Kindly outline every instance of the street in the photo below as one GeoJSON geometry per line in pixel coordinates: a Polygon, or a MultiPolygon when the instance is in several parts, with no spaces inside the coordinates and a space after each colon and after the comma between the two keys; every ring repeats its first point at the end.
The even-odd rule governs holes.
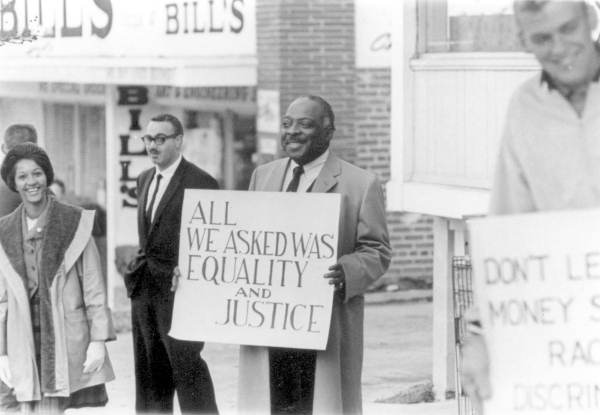
{"type": "MultiPolygon", "coordinates": [[[[363,372],[363,393],[364,411],[368,414],[427,414],[438,415],[455,413],[456,404],[452,401],[416,404],[395,404],[377,403],[392,397],[411,386],[431,381],[432,306],[431,302],[394,302],[385,304],[367,304],[365,314],[365,350],[363,372]]],[[[73,410],[67,412],[71,414],[107,414],[134,413],[134,385],[132,343],[131,333],[120,333],[117,341],[109,344],[108,348],[116,374],[116,380],[108,384],[109,403],[105,408],[73,410]]],[[[221,413],[236,413],[237,390],[238,346],[212,343],[206,345],[203,355],[211,371],[216,391],[218,405],[221,413]]]]}

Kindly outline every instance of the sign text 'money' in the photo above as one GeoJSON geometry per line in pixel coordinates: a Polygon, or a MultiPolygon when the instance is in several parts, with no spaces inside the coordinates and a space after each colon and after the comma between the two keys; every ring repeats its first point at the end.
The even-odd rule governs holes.
{"type": "Polygon", "coordinates": [[[545,414],[588,415],[600,413],[600,210],[538,213],[473,220],[470,224],[472,243],[475,300],[480,310],[490,357],[490,379],[493,391],[493,398],[486,403],[485,415],[545,414]]]}

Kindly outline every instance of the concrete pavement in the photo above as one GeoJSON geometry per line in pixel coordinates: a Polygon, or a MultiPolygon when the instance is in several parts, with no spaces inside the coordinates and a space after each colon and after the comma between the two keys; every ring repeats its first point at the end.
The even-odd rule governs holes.
{"type": "MultiPolygon", "coordinates": [[[[363,398],[365,414],[434,415],[448,415],[458,413],[455,401],[415,404],[397,404],[379,403],[416,384],[421,384],[431,380],[431,349],[432,307],[430,302],[420,302],[388,301],[387,296],[384,301],[368,301],[365,314],[365,348],[363,376],[363,398]]],[[[104,408],[69,410],[68,414],[130,414],[134,412],[134,385],[132,339],[130,333],[120,333],[117,340],[107,345],[115,370],[117,379],[108,384],[109,404],[104,408]]],[[[223,414],[235,414],[237,391],[238,346],[211,343],[206,345],[203,355],[211,371],[216,391],[219,408],[223,414]]]]}

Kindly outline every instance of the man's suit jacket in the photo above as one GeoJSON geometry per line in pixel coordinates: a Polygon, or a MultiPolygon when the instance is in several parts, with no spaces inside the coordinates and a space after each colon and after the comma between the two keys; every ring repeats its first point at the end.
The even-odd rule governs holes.
{"type": "Polygon", "coordinates": [[[217,189],[218,185],[214,178],[204,171],[186,160],[182,159],[160,201],[157,207],[153,221],[148,230],[145,218],[145,208],[147,204],[149,186],[156,172],[156,168],[151,168],[141,173],[137,179],[138,203],[138,230],[140,251],[138,256],[130,266],[125,276],[125,281],[128,293],[130,297],[134,296],[139,289],[141,283],[148,284],[146,288],[153,292],[169,293],[173,269],[177,265],[179,250],[179,241],[181,213],[185,188],[194,189],[217,189]]]}
{"type": "MultiPolygon", "coordinates": [[[[341,193],[341,204],[338,247],[338,261],[343,267],[346,279],[344,299],[335,295],[327,350],[317,352],[313,409],[313,413],[361,413],[361,378],[363,347],[363,331],[364,293],[370,285],[386,271],[391,257],[382,187],[375,175],[341,160],[330,153],[312,188],[312,192],[341,193]]],[[[242,346],[240,358],[239,412],[261,413],[269,411],[269,364],[267,347],[242,346]]],[[[256,168],[250,184],[250,190],[265,191],[282,191],[284,178],[289,162],[288,158],[275,161],[256,168]]]]}

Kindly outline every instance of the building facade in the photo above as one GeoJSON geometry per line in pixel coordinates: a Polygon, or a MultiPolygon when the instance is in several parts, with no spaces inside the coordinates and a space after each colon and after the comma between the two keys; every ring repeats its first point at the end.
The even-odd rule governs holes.
{"type": "MultiPolygon", "coordinates": [[[[330,101],[336,114],[336,132],[332,149],[344,159],[377,173],[384,184],[393,178],[392,141],[390,137],[392,102],[392,11],[398,6],[391,0],[237,0],[211,1],[141,0],[80,2],[15,0],[2,7],[0,35],[37,33],[39,39],[21,44],[4,44],[0,49],[0,130],[13,123],[31,123],[39,130],[40,144],[47,149],[56,169],[56,176],[65,182],[71,200],[96,203],[107,210],[106,252],[110,306],[128,311],[119,269],[137,244],[135,197],[135,177],[150,165],[139,137],[151,115],[170,111],[184,122],[185,131],[184,156],[214,175],[224,189],[246,189],[254,165],[279,157],[279,117],[293,98],[301,94],[318,94],[330,101]]],[[[432,218],[391,209],[388,218],[394,252],[392,267],[378,284],[395,284],[409,289],[432,286],[432,218]]]]}

